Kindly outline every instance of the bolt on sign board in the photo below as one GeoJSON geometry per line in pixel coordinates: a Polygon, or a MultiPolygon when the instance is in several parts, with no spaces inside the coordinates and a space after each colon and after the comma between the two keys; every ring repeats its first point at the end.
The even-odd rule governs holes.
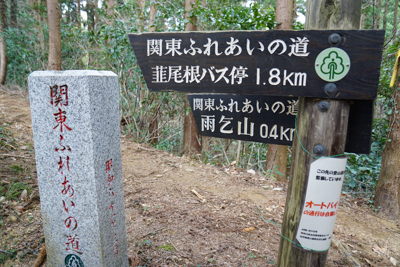
{"type": "Polygon", "coordinates": [[[371,100],[376,99],[384,37],[384,30],[337,30],[271,31],[230,31],[208,32],[176,32],[129,34],[129,38],[148,87],[152,91],[176,91],[196,93],[213,93],[252,94],[278,96],[317,97],[340,99],[365,99],[371,100]]]}
{"type": "MultiPolygon", "coordinates": [[[[298,103],[298,98],[292,97],[267,96],[259,95],[204,94],[189,94],[187,95],[200,135],[214,137],[265,143],[284,145],[292,145],[293,139],[296,138],[295,125],[295,118],[297,113],[298,103]]],[[[373,102],[368,100],[355,100],[352,104],[350,110],[348,130],[346,142],[346,152],[353,153],[366,154],[370,153],[373,110],[373,102]]]]}

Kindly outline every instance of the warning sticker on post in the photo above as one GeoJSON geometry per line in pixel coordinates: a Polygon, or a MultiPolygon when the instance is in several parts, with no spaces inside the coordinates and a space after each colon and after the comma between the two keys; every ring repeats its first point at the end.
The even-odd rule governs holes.
{"type": "Polygon", "coordinates": [[[341,194],[341,190],[344,178],[347,158],[321,158],[310,164],[310,169],[307,188],[305,204],[303,207],[299,225],[296,237],[302,247],[306,249],[321,251],[329,249],[332,236],[341,194]]]}

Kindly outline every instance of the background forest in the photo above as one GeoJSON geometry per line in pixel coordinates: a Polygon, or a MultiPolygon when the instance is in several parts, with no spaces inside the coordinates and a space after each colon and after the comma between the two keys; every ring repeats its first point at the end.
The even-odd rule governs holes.
{"type": "MultiPolygon", "coordinates": [[[[143,0],[85,0],[59,0],[61,29],[61,70],[82,69],[111,70],[119,76],[121,120],[122,131],[136,142],[148,144],[156,148],[178,155],[185,153],[202,162],[224,166],[234,165],[246,169],[252,169],[275,177],[280,180],[287,180],[287,174],[276,167],[266,167],[267,156],[269,146],[265,144],[214,138],[195,137],[193,143],[184,136],[187,119],[191,112],[182,93],[152,93],[148,90],[127,37],[128,33],[152,31],[181,31],[189,29],[202,31],[235,30],[271,30],[278,26],[275,21],[275,0],[258,1],[216,0],[198,1],[191,5],[186,5],[184,0],[147,1],[143,0]]],[[[348,154],[348,162],[344,193],[359,194],[372,204],[380,172],[383,152],[386,142],[393,142],[387,135],[394,131],[393,120],[390,124],[391,113],[397,114],[399,109],[395,104],[395,87],[389,87],[400,39],[398,15],[399,0],[363,0],[361,29],[386,29],[386,34],[381,75],[372,136],[372,152],[368,155],[348,154]]],[[[47,5],[46,0],[0,0],[1,32],[0,48],[1,52],[0,82],[11,88],[27,90],[27,77],[32,71],[49,69],[49,29],[47,5]]],[[[293,29],[299,30],[303,28],[306,6],[305,1],[295,1],[293,13],[293,29]]],[[[290,168],[290,148],[285,152],[288,156],[284,169],[290,168]]],[[[378,211],[381,207],[375,203],[375,207],[378,211]]]]}

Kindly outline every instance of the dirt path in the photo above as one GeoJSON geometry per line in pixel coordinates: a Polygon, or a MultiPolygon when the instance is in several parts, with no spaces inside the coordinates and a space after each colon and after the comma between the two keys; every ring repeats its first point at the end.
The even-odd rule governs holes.
{"type": "MultiPolygon", "coordinates": [[[[233,166],[228,169],[207,165],[184,157],[177,157],[144,145],[139,145],[122,136],[121,141],[122,149],[124,189],[129,253],[135,263],[131,266],[275,266],[278,254],[280,235],[279,227],[262,219],[281,223],[286,197],[286,190],[285,186],[258,174],[252,174],[233,166]]],[[[0,147],[0,186],[21,182],[32,188],[26,199],[0,202],[0,266],[31,266],[44,242],[37,186],[32,136],[31,136],[29,103],[25,95],[2,90],[0,96],[0,126],[13,136],[0,147]]],[[[327,266],[355,266],[351,262],[354,257],[363,266],[394,266],[395,261],[400,261],[400,223],[386,220],[378,217],[372,208],[368,208],[363,199],[356,199],[348,196],[341,201],[334,233],[335,239],[329,252],[327,266]]]]}

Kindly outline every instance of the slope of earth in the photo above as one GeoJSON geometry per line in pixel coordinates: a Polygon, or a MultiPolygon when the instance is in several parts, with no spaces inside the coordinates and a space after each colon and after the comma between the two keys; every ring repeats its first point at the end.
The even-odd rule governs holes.
{"type": "MultiPolygon", "coordinates": [[[[222,168],[203,164],[195,160],[184,157],[177,157],[141,144],[136,144],[124,135],[121,139],[122,149],[125,205],[128,244],[131,266],[276,266],[280,236],[280,227],[266,220],[280,224],[283,216],[286,194],[286,187],[265,176],[250,173],[234,166],[222,168]]],[[[31,127],[28,96],[24,93],[2,89],[0,93],[0,233],[0,266],[32,266],[45,241],[43,235],[31,127]],[[28,189],[28,195],[21,194],[24,188],[28,189]]],[[[363,199],[357,199],[347,195],[341,201],[332,244],[328,254],[327,266],[400,266],[400,221],[389,221],[378,216],[373,209],[368,207],[363,199]]],[[[41,266],[46,266],[45,260],[41,266]]]]}

